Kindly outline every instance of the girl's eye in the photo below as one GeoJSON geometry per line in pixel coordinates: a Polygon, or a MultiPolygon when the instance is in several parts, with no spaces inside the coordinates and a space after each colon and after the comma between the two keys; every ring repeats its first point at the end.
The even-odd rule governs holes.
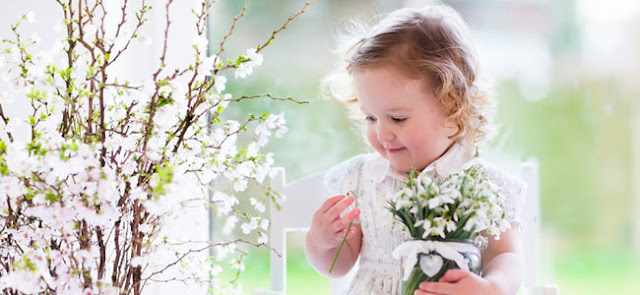
{"type": "Polygon", "coordinates": [[[375,122],[376,120],[376,118],[372,116],[366,116],[365,119],[365,121],[370,122],[375,122]]]}
{"type": "Polygon", "coordinates": [[[392,120],[395,122],[399,123],[403,122],[408,118],[400,118],[392,117],[392,120]]]}

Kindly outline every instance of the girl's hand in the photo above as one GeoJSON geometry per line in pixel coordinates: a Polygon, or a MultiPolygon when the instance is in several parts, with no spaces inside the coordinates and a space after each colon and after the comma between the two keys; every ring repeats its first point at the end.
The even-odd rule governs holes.
{"type": "Polygon", "coordinates": [[[357,231],[356,227],[347,228],[352,221],[359,216],[360,212],[357,208],[342,217],[339,216],[346,208],[354,202],[354,196],[347,197],[343,195],[337,195],[326,200],[320,208],[314,213],[309,234],[316,245],[315,246],[326,251],[339,247],[345,234],[345,231],[349,230],[348,239],[356,235],[357,231]]]}
{"type": "Polygon", "coordinates": [[[438,282],[424,282],[419,285],[419,289],[414,292],[415,295],[476,295],[492,295],[496,294],[494,287],[490,281],[473,273],[459,269],[450,269],[445,274],[438,282]]]}

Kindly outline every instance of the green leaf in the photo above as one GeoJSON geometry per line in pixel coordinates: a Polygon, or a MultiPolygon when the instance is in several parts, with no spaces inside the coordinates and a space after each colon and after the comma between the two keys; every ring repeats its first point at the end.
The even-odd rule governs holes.
{"type": "Polygon", "coordinates": [[[45,199],[51,203],[53,203],[58,202],[61,198],[61,196],[53,194],[53,193],[50,192],[45,195],[45,199]]]}
{"type": "Polygon", "coordinates": [[[4,176],[5,176],[9,174],[9,171],[8,166],[4,165],[5,164],[0,164],[0,174],[4,176]]]}
{"type": "Polygon", "coordinates": [[[157,105],[159,108],[165,106],[165,105],[169,105],[173,103],[174,101],[171,96],[166,97],[164,96],[160,96],[158,100],[158,104],[157,105]]]}

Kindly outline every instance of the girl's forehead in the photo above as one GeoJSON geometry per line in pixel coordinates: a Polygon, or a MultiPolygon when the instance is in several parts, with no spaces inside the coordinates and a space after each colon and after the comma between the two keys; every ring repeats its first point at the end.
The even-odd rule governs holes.
{"type": "Polygon", "coordinates": [[[374,68],[362,70],[354,74],[354,84],[358,101],[362,107],[368,107],[383,108],[389,110],[404,110],[411,109],[417,104],[421,104],[428,100],[431,92],[427,84],[421,79],[410,78],[402,74],[398,71],[390,67],[384,68],[374,68]]]}
{"type": "Polygon", "coordinates": [[[379,66],[375,67],[370,67],[358,70],[353,72],[353,77],[356,89],[364,87],[369,88],[374,88],[378,91],[383,90],[396,91],[407,91],[428,92],[432,92],[432,83],[428,77],[409,75],[393,66],[379,66]]]}

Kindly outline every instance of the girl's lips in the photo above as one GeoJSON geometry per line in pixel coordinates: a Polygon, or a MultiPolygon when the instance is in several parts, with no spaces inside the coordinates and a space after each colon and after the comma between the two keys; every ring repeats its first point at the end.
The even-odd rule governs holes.
{"type": "Polygon", "coordinates": [[[388,149],[387,150],[388,153],[392,154],[400,152],[405,149],[403,146],[402,148],[398,148],[388,149]]]}

